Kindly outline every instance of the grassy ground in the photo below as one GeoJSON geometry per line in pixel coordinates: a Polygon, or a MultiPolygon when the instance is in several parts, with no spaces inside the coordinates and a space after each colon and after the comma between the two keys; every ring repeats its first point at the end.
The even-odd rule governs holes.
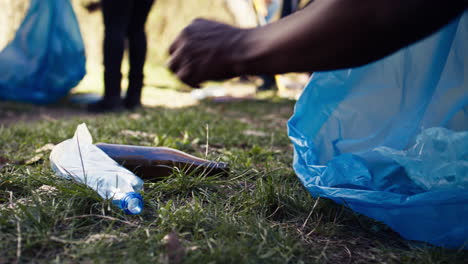
{"type": "MultiPolygon", "coordinates": [[[[28,124],[20,123],[0,126],[0,263],[281,263],[463,263],[468,257],[468,252],[417,245],[404,240],[384,226],[325,199],[313,199],[301,185],[291,168],[292,148],[285,132],[285,122],[292,112],[294,102],[275,98],[268,98],[263,100],[222,104],[204,103],[183,109],[147,108],[137,112],[91,116],[83,115],[38,121],[28,124]],[[48,163],[49,150],[40,150],[45,144],[56,144],[72,136],[77,124],[86,122],[96,142],[118,143],[172,147],[202,157],[228,162],[232,169],[230,175],[213,177],[177,173],[163,180],[145,183],[143,195],[146,207],[143,214],[136,216],[126,215],[86,187],[55,177],[48,163]],[[138,131],[147,133],[129,133],[124,130],[138,131]]],[[[0,103],[1,113],[31,113],[37,111],[35,107],[0,103]]]]}

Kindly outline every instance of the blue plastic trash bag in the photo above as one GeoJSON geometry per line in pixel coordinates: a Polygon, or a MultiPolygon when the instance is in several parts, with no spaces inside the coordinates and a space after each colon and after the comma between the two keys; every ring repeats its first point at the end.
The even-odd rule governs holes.
{"type": "Polygon", "coordinates": [[[69,0],[31,0],[30,7],[14,39],[0,54],[0,100],[9,100],[36,103],[50,103],[56,101],[67,94],[72,88],[78,84],[85,74],[85,53],[78,23],[69,0]]]}
{"type": "Polygon", "coordinates": [[[385,157],[389,157],[405,168],[408,177],[417,185],[426,191],[433,190],[468,189],[468,131],[460,132],[456,132],[440,127],[435,127],[424,130],[421,134],[417,136],[415,145],[407,150],[396,150],[385,147],[380,147],[375,149],[385,157]]]}
{"type": "Polygon", "coordinates": [[[428,242],[439,246],[468,249],[468,190],[467,185],[468,137],[468,11],[461,16],[431,36],[375,63],[357,68],[314,74],[297,103],[294,114],[288,124],[288,133],[294,145],[294,169],[307,190],[314,196],[326,197],[345,205],[358,212],[385,223],[407,239],[428,242]]]}

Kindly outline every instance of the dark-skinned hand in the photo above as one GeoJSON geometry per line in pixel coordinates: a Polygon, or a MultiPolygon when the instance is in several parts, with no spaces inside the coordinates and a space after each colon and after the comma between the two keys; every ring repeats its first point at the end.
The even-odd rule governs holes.
{"type": "Polygon", "coordinates": [[[217,80],[229,78],[236,76],[239,69],[237,69],[237,62],[241,60],[242,46],[242,40],[248,30],[237,28],[226,24],[204,19],[196,19],[188,26],[183,30],[170,47],[169,52],[171,56],[168,67],[184,82],[193,87],[199,87],[200,83],[207,80],[217,80]]]}

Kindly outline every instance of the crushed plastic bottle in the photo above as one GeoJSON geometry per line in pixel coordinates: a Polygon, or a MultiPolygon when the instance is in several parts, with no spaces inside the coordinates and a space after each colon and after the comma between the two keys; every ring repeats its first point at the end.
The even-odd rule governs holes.
{"type": "Polygon", "coordinates": [[[408,149],[401,151],[385,147],[380,147],[376,149],[381,154],[394,160],[404,167],[409,178],[417,185],[425,190],[441,190],[454,188],[459,189],[468,189],[468,132],[457,132],[441,127],[433,127],[423,131],[417,136],[415,145],[408,149]]]}
{"type": "Polygon", "coordinates": [[[86,185],[94,190],[104,199],[112,199],[112,203],[128,214],[138,214],[142,212],[143,208],[143,201],[142,197],[138,192],[142,190],[143,185],[143,181],[131,172],[120,165],[92,143],[92,138],[85,124],[78,125],[78,127],[73,138],[64,141],[53,148],[50,157],[51,166],[57,176],[73,180],[86,185]]]}

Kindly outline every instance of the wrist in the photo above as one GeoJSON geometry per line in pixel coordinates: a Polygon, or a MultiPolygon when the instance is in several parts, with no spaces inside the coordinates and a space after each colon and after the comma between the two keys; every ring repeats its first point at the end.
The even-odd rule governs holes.
{"type": "Polygon", "coordinates": [[[278,34],[274,24],[270,24],[265,26],[243,30],[237,40],[235,52],[233,52],[233,62],[232,69],[236,76],[247,75],[270,74],[278,73],[278,71],[281,71],[281,66],[277,62],[278,57],[289,56],[284,54],[285,50],[281,48],[281,39],[277,38],[283,34],[278,34]]]}
{"type": "Polygon", "coordinates": [[[256,69],[252,66],[259,60],[261,51],[261,44],[258,37],[258,28],[253,28],[251,29],[242,29],[237,36],[233,38],[233,45],[231,54],[232,62],[232,66],[231,71],[237,76],[255,74],[256,69]]]}

